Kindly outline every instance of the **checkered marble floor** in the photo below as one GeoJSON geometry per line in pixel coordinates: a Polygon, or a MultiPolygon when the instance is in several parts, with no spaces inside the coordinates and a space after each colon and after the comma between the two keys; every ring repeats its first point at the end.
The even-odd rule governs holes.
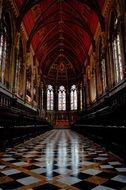
{"type": "Polygon", "coordinates": [[[12,149],[7,149],[5,153],[0,153],[0,190],[9,190],[11,189],[22,190],[81,190],[126,190],[126,165],[118,159],[113,155],[105,150],[105,148],[95,143],[87,138],[80,135],[70,130],[53,130],[25,142],[17,146],[12,149]]]}

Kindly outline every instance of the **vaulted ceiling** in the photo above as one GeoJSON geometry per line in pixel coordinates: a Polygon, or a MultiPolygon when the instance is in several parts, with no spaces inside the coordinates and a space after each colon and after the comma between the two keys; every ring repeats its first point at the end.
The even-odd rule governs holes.
{"type": "Polygon", "coordinates": [[[17,19],[17,28],[19,31],[22,22],[24,26],[27,33],[28,38],[27,43],[28,50],[32,44],[36,59],[38,60],[41,71],[42,74],[47,83],[69,84],[71,81],[76,83],[79,79],[83,71],[85,59],[86,59],[88,55],[88,51],[91,44],[95,52],[95,44],[94,35],[96,28],[99,22],[102,31],[104,31],[104,19],[102,15],[102,11],[104,4],[105,0],[14,0],[19,11],[19,15],[17,19]]]}

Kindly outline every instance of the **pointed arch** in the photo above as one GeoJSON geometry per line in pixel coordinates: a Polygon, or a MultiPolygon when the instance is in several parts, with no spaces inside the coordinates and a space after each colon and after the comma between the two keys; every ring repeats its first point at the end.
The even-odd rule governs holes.
{"type": "Polygon", "coordinates": [[[50,111],[48,110],[52,111],[54,107],[54,102],[53,104],[54,100],[54,93],[53,86],[52,85],[48,85],[47,90],[47,110],[50,111]]]}
{"type": "Polygon", "coordinates": [[[70,94],[70,98],[71,110],[77,110],[77,89],[76,85],[72,85],[71,87],[70,94]]]}
{"type": "Polygon", "coordinates": [[[58,110],[61,111],[61,110],[65,111],[66,109],[66,90],[64,86],[60,86],[58,92],[58,110]]]}
{"type": "Polygon", "coordinates": [[[10,16],[8,12],[6,12],[1,21],[0,26],[0,81],[5,87],[9,89],[10,87],[9,79],[10,75],[10,67],[11,61],[10,63],[11,53],[11,46],[12,42],[11,31],[11,21],[10,16]]]}

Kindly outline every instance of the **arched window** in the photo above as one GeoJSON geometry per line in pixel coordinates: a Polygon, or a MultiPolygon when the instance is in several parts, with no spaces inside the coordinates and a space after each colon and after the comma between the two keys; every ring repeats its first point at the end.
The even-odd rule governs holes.
{"type": "Polygon", "coordinates": [[[37,101],[37,71],[34,67],[33,72],[33,99],[36,103],[37,101]]]}
{"type": "Polygon", "coordinates": [[[100,68],[101,78],[102,84],[102,88],[103,94],[105,92],[106,88],[106,68],[105,63],[106,65],[105,60],[105,56],[102,50],[102,40],[100,37],[99,50],[99,54],[100,68]]]}
{"type": "Polygon", "coordinates": [[[0,29],[0,82],[8,88],[9,88],[9,76],[10,72],[9,74],[10,60],[10,54],[11,40],[10,42],[11,36],[10,37],[11,31],[11,29],[9,21],[10,21],[8,13],[5,17],[5,18],[4,22],[1,22],[0,29]]]}
{"type": "Polygon", "coordinates": [[[60,86],[58,92],[58,110],[66,110],[66,91],[64,86],[60,86]]]}
{"type": "Polygon", "coordinates": [[[24,71],[23,56],[23,49],[21,37],[20,35],[18,45],[20,47],[16,47],[19,48],[19,49],[16,62],[16,75],[15,79],[16,87],[16,91],[18,96],[23,97],[23,85],[24,71]]]}
{"type": "Polygon", "coordinates": [[[31,90],[32,86],[31,88],[31,82],[32,70],[31,66],[29,66],[26,71],[26,99],[29,104],[32,100],[31,90]]]}
{"type": "Polygon", "coordinates": [[[6,62],[7,48],[7,42],[6,31],[6,27],[3,27],[3,30],[1,31],[0,42],[0,80],[2,83],[3,84],[4,84],[4,80],[5,68],[6,62]]]}
{"type": "Polygon", "coordinates": [[[113,72],[115,76],[114,75],[115,81],[116,82],[118,83],[121,80],[123,79],[123,58],[122,60],[123,55],[122,51],[123,49],[121,47],[121,37],[122,39],[121,33],[121,29],[119,19],[118,20],[117,16],[115,12],[112,12],[111,18],[110,29],[110,37],[111,45],[110,43],[111,47],[112,57],[112,61],[114,69],[114,72],[113,72]]]}
{"type": "Polygon", "coordinates": [[[70,96],[71,106],[71,110],[77,110],[77,90],[76,85],[72,85],[71,88],[70,96]]]}
{"type": "Polygon", "coordinates": [[[53,109],[54,104],[53,106],[54,99],[54,94],[52,85],[48,85],[47,90],[47,110],[53,110],[53,109]]]}

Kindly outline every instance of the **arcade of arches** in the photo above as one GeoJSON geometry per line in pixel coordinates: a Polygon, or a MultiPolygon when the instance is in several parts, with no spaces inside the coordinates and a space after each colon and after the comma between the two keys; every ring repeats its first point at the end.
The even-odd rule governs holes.
{"type": "Polygon", "coordinates": [[[123,143],[123,137],[125,133],[125,129],[126,119],[125,115],[126,111],[126,21],[126,0],[31,0],[0,0],[0,115],[1,137],[4,133],[4,139],[3,146],[9,142],[8,138],[14,138],[8,134],[15,126],[20,129],[15,132],[14,140],[17,141],[17,136],[21,134],[26,138],[25,132],[29,133],[30,127],[26,130],[24,126],[35,126],[37,132],[41,131],[41,125],[44,126],[42,130],[54,128],[70,128],[82,133],[84,132],[93,138],[106,140],[106,134],[109,139],[109,144],[115,142],[115,144],[123,143]],[[118,135],[111,140],[112,133],[121,135],[122,139],[119,139],[118,135]],[[104,126],[102,132],[95,126],[104,126]],[[19,132],[23,125],[23,132],[19,132]],[[93,125],[95,127],[89,128],[93,125]],[[8,129],[7,138],[6,134],[8,129]]]}

